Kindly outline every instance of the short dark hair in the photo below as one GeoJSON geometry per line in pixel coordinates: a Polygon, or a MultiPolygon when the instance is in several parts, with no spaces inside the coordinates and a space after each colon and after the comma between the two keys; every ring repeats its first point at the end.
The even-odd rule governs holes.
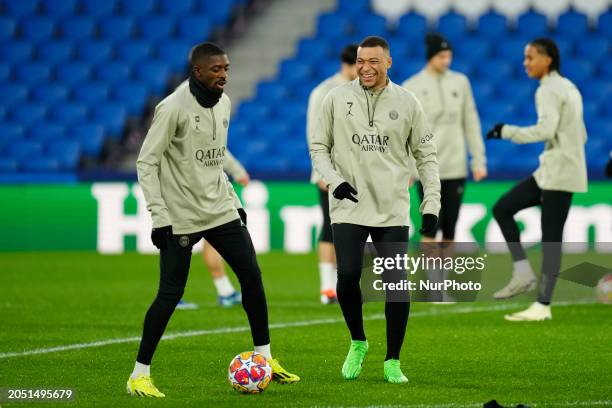
{"type": "Polygon", "coordinates": [[[549,71],[556,71],[560,73],[560,55],[559,50],[556,44],[553,39],[547,38],[538,38],[528,43],[536,48],[537,48],[540,53],[548,56],[552,59],[549,67],[549,71]]]}
{"type": "Polygon", "coordinates": [[[363,47],[367,48],[372,47],[376,47],[380,46],[383,50],[390,51],[390,48],[388,42],[383,38],[379,36],[369,36],[364,39],[363,39],[359,45],[359,47],[363,47]]]}
{"type": "Polygon", "coordinates": [[[198,61],[202,61],[202,60],[212,56],[219,55],[225,55],[226,51],[219,46],[211,42],[204,42],[194,46],[191,50],[189,56],[189,61],[192,66],[196,65],[198,61]]]}
{"type": "Polygon", "coordinates": [[[356,62],[358,45],[353,43],[350,44],[344,47],[340,55],[340,60],[344,63],[351,65],[355,65],[356,62]]]}

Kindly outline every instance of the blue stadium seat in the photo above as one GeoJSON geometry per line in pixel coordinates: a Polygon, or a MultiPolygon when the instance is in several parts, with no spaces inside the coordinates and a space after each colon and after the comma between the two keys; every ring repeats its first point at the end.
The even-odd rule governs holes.
{"type": "Polygon", "coordinates": [[[507,35],[508,27],[508,23],[506,17],[503,15],[493,11],[489,11],[478,18],[476,33],[478,36],[492,40],[502,39],[507,35]]]}
{"type": "Polygon", "coordinates": [[[73,98],[74,102],[87,104],[91,106],[102,102],[106,100],[108,96],[109,92],[109,87],[107,83],[93,82],[90,81],[85,83],[78,87],[74,89],[73,94],[73,98]]]}
{"type": "Polygon", "coordinates": [[[582,59],[590,61],[594,63],[601,62],[605,64],[604,60],[610,56],[610,39],[599,35],[594,35],[590,36],[586,36],[581,40],[576,42],[576,55],[582,59]]]}
{"type": "Polygon", "coordinates": [[[379,15],[373,14],[365,14],[367,15],[356,16],[353,25],[355,34],[361,37],[365,37],[369,35],[375,35],[385,37],[387,37],[387,22],[385,17],[379,15]]]}
{"type": "Polygon", "coordinates": [[[169,75],[169,68],[167,62],[160,60],[149,60],[145,65],[138,68],[138,79],[144,82],[148,88],[158,95],[162,93],[167,88],[167,79],[169,75]]]}
{"type": "Polygon", "coordinates": [[[519,16],[516,29],[520,35],[528,37],[532,39],[539,37],[547,36],[549,34],[549,30],[547,18],[543,14],[532,11],[530,11],[519,16]]]}
{"type": "Polygon", "coordinates": [[[397,35],[406,39],[406,41],[419,41],[421,44],[427,31],[428,27],[427,19],[422,15],[414,12],[410,12],[400,17],[397,28],[397,35]]]}
{"type": "Polygon", "coordinates": [[[290,125],[294,125],[301,124],[305,125],[306,122],[307,106],[306,104],[299,102],[289,102],[275,105],[274,110],[274,116],[277,118],[290,125]]]}
{"type": "Polygon", "coordinates": [[[269,106],[259,103],[255,101],[244,101],[239,104],[237,119],[238,118],[242,121],[250,123],[260,123],[265,121],[269,118],[271,110],[269,106]]]}
{"type": "Polygon", "coordinates": [[[297,57],[312,61],[319,61],[332,55],[331,49],[331,45],[327,42],[319,39],[313,38],[304,38],[299,41],[297,48],[297,57]]]}
{"type": "Polygon", "coordinates": [[[512,117],[515,112],[515,108],[512,103],[501,100],[490,100],[489,103],[482,105],[478,106],[480,113],[483,118],[483,123],[485,120],[496,122],[503,122],[507,123],[508,119],[512,117]]]}
{"type": "Polygon", "coordinates": [[[306,79],[303,83],[297,84],[291,89],[295,99],[300,100],[307,101],[310,94],[315,87],[321,82],[319,79],[315,80],[310,80],[306,79]]]}
{"type": "Polygon", "coordinates": [[[195,6],[195,0],[183,0],[179,1],[173,0],[159,0],[159,8],[161,13],[165,15],[172,16],[182,16],[190,13],[194,10],[195,6]]]}
{"type": "Polygon", "coordinates": [[[317,37],[334,39],[341,38],[347,35],[351,29],[351,23],[348,17],[343,15],[332,13],[321,14],[318,18],[317,27],[317,37]]]}
{"type": "Polygon", "coordinates": [[[339,64],[330,64],[320,63],[318,64],[313,64],[314,67],[316,67],[316,71],[314,71],[318,80],[321,81],[336,74],[339,70],[339,64]]]}
{"type": "Polygon", "coordinates": [[[281,83],[277,81],[266,81],[258,83],[256,93],[258,101],[262,101],[265,103],[269,103],[273,104],[278,103],[282,103],[287,98],[289,93],[287,88],[281,83]]]}
{"type": "Polygon", "coordinates": [[[53,37],[55,29],[55,22],[52,18],[36,16],[28,18],[22,21],[20,25],[20,30],[23,40],[30,42],[38,42],[43,40],[47,40],[53,37]]]}
{"type": "Polygon", "coordinates": [[[174,32],[174,20],[170,17],[158,15],[154,15],[152,16],[146,16],[140,19],[138,23],[138,30],[141,38],[147,41],[155,42],[172,36],[174,32]]]}
{"type": "Polygon", "coordinates": [[[183,72],[187,64],[187,56],[192,46],[192,44],[181,41],[171,41],[162,42],[157,48],[157,57],[162,60],[166,61],[169,67],[172,72],[183,72]]]}
{"type": "Polygon", "coordinates": [[[0,41],[9,40],[14,36],[17,26],[17,19],[10,16],[6,16],[2,15],[0,18],[0,41]]]}
{"type": "Polygon", "coordinates": [[[502,59],[514,64],[522,64],[524,52],[525,47],[531,39],[523,37],[513,36],[509,36],[504,39],[504,43],[502,47],[494,47],[494,54],[497,58],[502,59]]]}
{"type": "Polygon", "coordinates": [[[18,161],[13,158],[7,157],[1,157],[0,155],[0,173],[14,173],[18,171],[18,161]]]}
{"type": "Polygon", "coordinates": [[[55,76],[58,81],[63,83],[68,86],[73,87],[82,83],[90,78],[91,68],[89,64],[84,62],[70,62],[65,64],[61,64],[57,66],[55,72],[55,76]]]}
{"type": "Polygon", "coordinates": [[[405,38],[397,36],[391,36],[386,38],[389,44],[392,58],[400,60],[406,59],[411,56],[412,52],[413,44],[405,40],[405,38]]]}
{"type": "Polygon", "coordinates": [[[28,88],[25,86],[12,83],[0,83],[0,105],[4,106],[9,107],[15,104],[23,102],[28,99],[28,88]]]}
{"type": "Polygon", "coordinates": [[[46,149],[49,156],[56,159],[62,169],[69,170],[75,169],[78,165],[81,153],[80,142],[73,140],[69,140],[64,138],[48,144],[46,145],[46,149]]]}
{"type": "Polygon", "coordinates": [[[5,146],[5,152],[10,156],[20,161],[24,156],[33,156],[41,154],[43,149],[43,145],[41,142],[21,139],[9,144],[5,146]]]}
{"type": "Polygon", "coordinates": [[[195,44],[203,41],[209,38],[210,33],[213,27],[210,20],[204,15],[188,15],[180,19],[180,23],[177,27],[177,36],[183,41],[195,44]]]}
{"type": "Polygon", "coordinates": [[[479,106],[487,101],[493,97],[495,90],[495,86],[491,83],[487,81],[480,80],[472,82],[472,89],[473,95],[476,101],[477,106],[479,106]]]}
{"type": "Polygon", "coordinates": [[[4,13],[16,17],[24,17],[33,14],[37,12],[39,7],[38,0],[4,0],[4,9],[4,13]]]}
{"type": "Polygon", "coordinates": [[[30,59],[32,54],[32,46],[30,43],[22,41],[6,41],[0,44],[0,59],[3,63],[7,63],[15,65],[30,59]]]}
{"type": "Polygon", "coordinates": [[[258,137],[264,140],[269,144],[273,145],[278,143],[284,140],[289,137],[289,131],[290,127],[287,123],[280,121],[268,121],[260,124],[256,129],[258,137]]]}
{"type": "Polygon", "coordinates": [[[485,37],[468,37],[460,41],[452,44],[451,44],[456,55],[461,58],[472,60],[477,59],[479,62],[491,55],[492,47],[485,37]]]}
{"type": "Polygon", "coordinates": [[[76,13],[77,5],[79,0],[43,0],[41,3],[45,15],[55,18],[61,18],[76,13]]]}
{"type": "Polygon", "coordinates": [[[147,99],[147,88],[143,83],[136,81],[126,81],[115,84],[112,92],[113,99],[127,108],[128,113],[132,116],[137,116],[141,115],[147,99]]]}
{"type": "Polygon", "coordinates": [[[51,64],[56,64],[61,63],[71,58],[73,49],[71,43],[64,41],[53,41],[39,44],[36,49],[36,59],[44,63],[51,64]]]}
{"type": "Polygon", "coordinates": [[[62,103],[52,108],[50,116],[53,121],[69,126],[82,121],[88,116],[89,110],[87,106],[82,104],[76,103],[62,103]]]}
{"type": "Polygon", "coordinates": [[[438,21],[437,31],[441,33],[453,44],[458,42],[462,38],[468,34],[468,29],[467,18],[463,15],[462,15],[452,11],[441,16],[438,21]]]}
{"type": "Polygon", "coordinates": [[[99,124],[93,124],[88,121],[88,122],[77,125],[71,128],[70,134],[71,138],[79,142],[82,152],[88,156],[95,157],[99,155],[103,146],[104,140],[104,127],[99,124]]]}
{"type": "Polygon", "coordinates": [[[281,63],[279,68],[278,79],[288,84],[292,84],[297,82],[301,82],[305,78],[309,77],[313,71],[311,65],[307,63],[299,61],[293,60],[286,60],[281,63]]]}
{"type": "Polygon", "coordinates": [[[120,44],[116,50],[116,58],[120,61],[129,64],[136,64],[140,65],[147,62],[152,53],[152,44],[148,41],[128,41],[120,44]]]}
{"type": "Polygon", "coordinates": [[[40,123],[45,119],[47,112],[47,106],[42,104],[33,103],[29,103],[25,102],[20,104],[14,105],[10,111],[11,120],[24,126],[38,125],[40,123]]]}
{"type": "Polygon", "coordinates": [[[81,0],[81,3],[83,14],[93,17],[98,17],[96,18],[105,17],[111,15],[116,10],[117,6],[117,0],[106,0],[102,1],[98,0],[81,0]]]}
{"type": "Polygon", "coordinates": [[[109,62],[109,63],[102,65],[97,66],[95,69],[95,76],[98,81],[109,84],[109,85],[115,83],[119,81],[123,81],[129,78],[131,71],[131,67],[121,62],[109,62]]]}
{"type": "Polygon", "coordinates": [[[393,71],[394,73],[393,77],[393,81],[401,84],[402,82],[418,72],[424,67],[426,61],[409,60],[404,63],[400,64],[394,65],[393,71]]]}
{"type": "Polygon", "coordinates": [[[95,121],[105,126],[108,135],[116,139],[121,136],[125,122],[127,118],[127,110],[123,105],[115,103],[105,103],[97,106],[92,110],[94,122],[95,121]]]}
{"type": "Polygon", "coordinates": [[[63,38],[69,41],[78,41],[93,37],[95,27],[95,23],[93,19],[89,17],[79,16],[72,16],[61,21],[60,28],[61,34],[63,38]]]}
{"type": "Polygon", "coordinates": [[[110,42],[101,40],[92,40],[90,41],[85,41],[80,43],[77,48],[77,56],[80,61],[91,64],[93,66],[111,59],[113,48],[112,44],[110,42]]]}
{"type": "Polygon", "coordinates": [[[198,9],[202,11],[211,21],[213,25],[225,25],[230,19],[235,5],[234,2],[230,1],[219,2],[218,0],[199,0],[198,2],[199,4],[198,9]]]}
{"type": "Polygon", "coordinates": [[[462,59],[459,59],[453,58],[451,66],[451,69],[464,74],[469,77],[473,75],[474,67],[474,66],[470,61],[462,59]]]}
{"type": "Polygon", "coordinates": [[[155,11],[156,1],[154,0],[121,0],[120,5],[120,9],[123,15],[135,17],[138,17],[153,13],[155,11]]]}
{"type": "Polygon", "coordinates": [[[119,16],[115,15],[108,18],[102,19],[99,24],[99,33],[102,38],[109,41],[116,42],[123,41],[131,37],[134,30],[134,21],[132,17],[128,16],[119,16]]]}
{"type": "Polygon", "coordinates": [[[484,79],[490,82],[497,83],[497,82],[506,81],[511,78],[514,68],[510,63],[500,59],[492,59],[484,61],[476,66],[476,70],[479,79],[484,79]]]}
{"type": "Polygon", "coordinates": [[[586,60],[570,60],[566,61],[563,61],[561,67],[563,74],[567,77],[579,87],[583,82],[587,82],[592,76],[594,72],[594,68],[592,63],[586,60]]]}
{"type": "Polygon", "coordinates": [[[60,170],[60,164],[57,159],[39,154],[36,154],[28,157],[23,157],[20,164],[24,171],[27,172],[41,173],[56,172],[60,170]]]}
{"type": "Polygon", "coordinates": [[[49,79],[51,75],[51,71],[50,66],[43,63],[32,62],[28,62],[20,65],[15,71],[15,76],[17,81],[22,85],[33,86],[37,86],[45,82],[49,79]]]}
{"type": "Polygon", "coordinates": [[[515,102],[534,103],[536,83],[532,81],[521,79],[523,80],[507,80],[500,82],[497,86],[497,95],[504,100],[515,102]]]}
{"type": "Polygon", "coordinates": [[[69,91],[67,87],[62,84],[58,83],[49,83],[41,87],[37,87],[32,89],[32,93],[35,100],[44,104],[51,105],[65,101],[68,96],[69,91]]]}
{"type": "Polygon", "coordinates": [[[612,11],[609,7],[608,11],[600,15],[598,19],[597,30],[601,34],[610,38],[612,37],[612,11]]]}
{"type": "Polygon", "coordinates": [[[336,13],[347,15],[359,17],[366,14],[370,13],[370,0],[338,0],[337,4],[336,13]]]}
{"type": "Polygon", "coordinates": [[[588,23],[588,19],[586,15],[577,12],[573,10],[569,10],[560,15],[557,21],[556,32],[557,34],[567,38],[577,39],[586,35],[589,30],[588,23]]]}
{"type": "Polygon", "coordinates": [[[0,83],[3,82],[10,82],[11,80],[11,76],[12,70],[11,65],[2,63],[0,63],[0,83]]]}
{"type": "Polygon", "coordinates": [[[29,140],[44,143],[51,143],[65,137],[66,132],[66,128],[63,124],[48,122],[43,122],[43,123],[33,126],[29,129],[28,136],[29,140]]]}
{"type": "Polygon", "coordinates": [[[0,121],[0,148],[3,144],[3,142],[11,142],[22,139],[25,133],[24,124],[18,122],[14,122],[0,121]]]}

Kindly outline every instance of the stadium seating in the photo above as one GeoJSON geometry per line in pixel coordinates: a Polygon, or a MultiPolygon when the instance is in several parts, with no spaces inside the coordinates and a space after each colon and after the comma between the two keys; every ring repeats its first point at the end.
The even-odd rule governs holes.
{"type": "Polygon", "coordinates": [[[149,98],[163,96],[170,75],[185,73],[187,52],[193,44],[207,39],[214,29],[228,24],[237,5],[244,5],[246,0],[213,1],[199,0],[0,0],[0,178],[5,181],[13,179],[17,181],[60,180],[74,178],[47,177],[48,173],[76,173],[83,155],[95,158],[100,155],[106,139],[120,140],[128,116],[140,117],[149,98]]]}

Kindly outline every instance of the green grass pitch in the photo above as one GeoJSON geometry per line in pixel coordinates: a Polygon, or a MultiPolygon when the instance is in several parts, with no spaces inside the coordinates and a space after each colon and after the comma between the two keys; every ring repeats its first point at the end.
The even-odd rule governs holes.
{"type": "MultiPolygon", "coordinates": [[[[214,288],[198,254],[194,255],[185,299],[201,304],[198,311],[176,311],[165,333],[181,335],[161,342],[151,368],[157,386],[168,396],[162,400],[144,400],[127,396],[124,385],[133,367],[144,314],[155,293],[158,277],[158,257],[137,255],[103,256],[92,253],[0,253],[0,387],[35,388],[74,388],[77,396],[72,403],[0,403],[4,406],[148,407],[337,406],[476,407],[493,398],[504,404],[528,403],[535,407],[612,406],[612,307],[595,303],[593,289],[575,289],[579,296],[553,307],[553,321],[541,323],[512,323],[502,320],[505,312],[523,309],[533,298],[533,294],[504,302],[483,301],[451,305],[414,304],[402,353],[402,365],[411,382],[405,386],[383,383],[382,362],[385,351],[385,335],[382,303],[373,303],[363,306],[370,349],[360,379],[351,382],[343,381],[339,371],[349,344],[348,334],[338,306],[319,305],[316,255],[292,255],[273,253],[259,256],[269,303],[273,354],[289,369],[303,377],[300,383],[288,386],[273,384],[261,395],[241,395],[232,390],[226,379],[227,364],[235,354],[252,348],[245,315],[241,308],[221,309],[216,304],[214,288]],[[50,348],[98,342],[98,346],[54,350],[50,348]]],[[[509,277],[511,264],[507,255],[493,255],[489,263],[499,277],[500,287],[509,277]]],[[[612,266],[612,255],[589,255],[589,261],[612,266]]],[[[564,255],[564,266],[578,264],[586,255],[564,255]]],[[[560,285],[558,294],[571,292],[573,287],[560,285]]]]}

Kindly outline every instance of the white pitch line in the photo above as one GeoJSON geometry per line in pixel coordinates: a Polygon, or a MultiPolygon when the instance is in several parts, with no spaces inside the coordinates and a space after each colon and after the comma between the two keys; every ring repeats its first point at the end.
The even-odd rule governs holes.
{"type": "MultiPolygon", "coordinates": [[[[92,342],[72,344],[69,345],[27,350],[20,352],[12,352],[0,353],[0,359],[52,353],[89,348],[100,347],[117,344],[139,342],[142,337],[126,337],[128,338],[109,339],[92,342]]],[[[525,305],[520,303],[506,303],[493,306],[465,306],[461,307],[451,306],[442,306],[426,311],[414,312],[410,314],[410,318],[483,312],[501,311],[514,309],[525,305]]],[[[187,337],[233,333],[250,331],[250,326],[241,326],[237,327],[229,327],[214,329],[188,331],[169,334],[163,336],[161,340],[170,340],[187,337]]],[[[321,319],[281,323],[273,323],[269,325],[270,329],[279,329],[330,324],[334,324],[344,322],[343,318],[329,318],[327,319],[321,319]]],[[[587,301],[565,302],[559,302],[555,303],[555,307],[591,303],[593,302],[589,300],[587,301]]],[[[364,316],[364,320],[379,320],[384,319],[384,314],[372,314],[374,315],[364,316]]]]}

